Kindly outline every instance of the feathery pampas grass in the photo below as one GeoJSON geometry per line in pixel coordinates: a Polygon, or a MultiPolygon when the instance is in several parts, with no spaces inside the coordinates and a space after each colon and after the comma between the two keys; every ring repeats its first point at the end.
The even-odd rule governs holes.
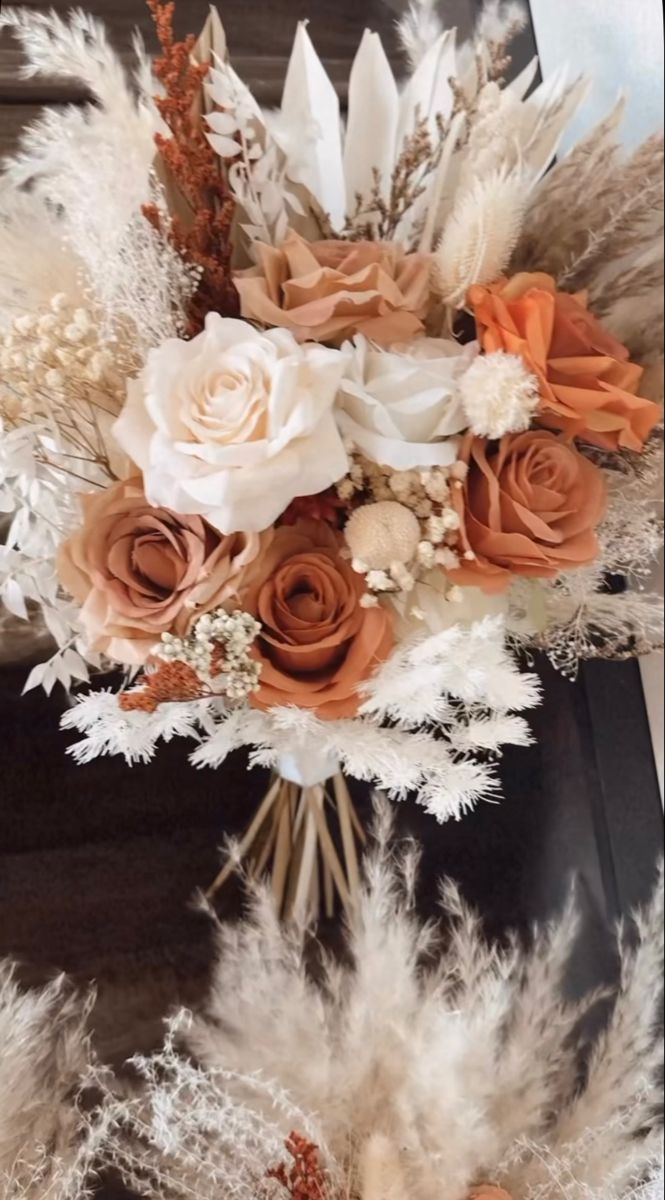
{"type": "Polygon", "coordinates": [[[621,99],[612,111],[553,168],[532,193],[511,266],[515,270],[540,270],[553,274],[566,291],[588,287],[594,309],[612,331],[624,339],[642,361],[662,355],[663,228],[664,208],[663,162],[664,149],[663,134],[654,134],[627,156],[622,156],[617,134],[626,106],[621,99]],[[645,323],[649,325],[648,336],[644,336],[645,323]]]}
{"type": "Polygon", "coordinates": [[[90,1001],[77,997],[61,976],[41,991],[26,991],[18,985],[14,968],[9,964],[0,962],[0,1194],[4,1200],[67,1200],[81,1196],[86,1170],[80,1171],[80,1152],[81,1118],[75,1103],[76,1093],[90,1060],[90,1050],[86,1032],[90,1001]]]}
{"type": "Polygon", "coordinates": [[[443,23],[437,11],[437,0],[412,0],[406,13],[398,23],[398,33],[402,47],[408,59],[410,66],[414,71],[443,31],[443,23]]]}
{"type": "Polygon", "coordinates": [[[500,946],[486,943],[480,921],[449,882],[441,886],[442,924],[422,924],[414,912],[418,854],[409,844],[400,855],[391,850],[392,827],[387,807],[377,813],[377,846],[367,861],[365,886],[348,930],[347,953],[335,962],[314,946],[308,928],[281,925],[266,891],[255,890],[247,920],[218,928],[219,956],[210,997],[202,1012],[174,1017],[161,1052],[132,1060],[132,1079],[122,1084],[91,1062],[85,1032],[87,1001],[73,999],[60,979],[40,994],[22,994],[10,968],[0,968],[0,1171],[10,1200],[79,1200],[99,1172],[113,1165],[139,1194],[170,1200],[280,1200],[289,1193],[267,1174],[286,1160],[285,1141],[293,1130],[318,1148],[327,1183],[317,1200],[466,1200],[477,1186],[494,1183],[515,1200],[652,1200],[663,1154],[659,1109],[662,1048],[658,1030],[663,970],[663,873],[652,902],[617,939],[621,972],[603,1032],[591,1040],[583,1019],[608,995],[595,992],[574,1003],[567,996],[567,969],[579,929],[573,899],[557,923],[534,931],[528,950],[513,936],[500,946]],[[73,1098],[82,1084],[95,1089],[96,1107],[76,1105],[73,1098]]]}
{"type": "Polygon", "coordinates": [[[584,1016],[602,999],[596,992],[575,1004],[565,997],[567,968],[578,930],[573,901],[557,924],[536,931],[528,951],[513,937],[502,947],[485,943],[480,922],[449,882],[441,888],[442,928],[420,924],[414,910],[417,854],[410,848],[397,860],[389,849],[391,823],[383,810],[378,819],[378,848],[367,863],[367,883],[348,933],[348,953],[342,964],[319,956],[315,981],[307,965],[314,958],[308,929],[281,926],[265,893],[256,892],[248,921],[219,929],[219,963],[206,1010],[175,1025],[160,1057],[135,1062],[146,1088],[129,1103],[109,1097],[104,1153],[142,1193],[180,1200],[195,1194],[201,1200],[229,1194],[244,1200],[285,1194],[260,1184],[268,1170],[285,1157],[277,1143],[294,1129],[319,1146],[329,1179],[328,1200],[465,1200],[477,1185],[492,1182],[518,1200],[621,1200],[648,1194],[662,1151],[658,1106],[660,1043],[657,1028],[663,951],[662,878],[652,906],[636,918],[632,948],[620,936],[621,978],[605,1030],[592,1045],[582,1034],[584,1016]],[[177,1054],[177,1042],[193,1059],[177,1054]]]}
{"type": "Polygon", "coordinates": [[[196,284],[174,251],[144,219],[141,209],[145,202],[163,203],[153,172],[156,134],[164,129],[151,96],[143,90],[151,74],[140,41],[135,41],[136,69],[134,75],[137,93],[109,42],[103,25],[85,12],[76,9],[64,20],[52,11],[44,14],[20,8],[2,7],[0,29],[10,28],[20,43],[25,57],[24,75],[76,79],[86,86],[96,104],[46,111],[24,131],[19,151],[5,162],[4,185],[15,193],[29,186],[33,222],[40,208],[45,229],[57,225],[55,245],[68,252],[79,274],[79,286],[91,293],[97,307],[104,314],[109,338],[129,322],[136,345],[145,350],[180,331],[185,304],[196,284]]]}

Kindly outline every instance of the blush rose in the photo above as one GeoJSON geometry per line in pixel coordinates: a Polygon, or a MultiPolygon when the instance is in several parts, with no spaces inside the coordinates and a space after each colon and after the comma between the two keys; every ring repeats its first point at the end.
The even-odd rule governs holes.
{"type": "Polygon", "coordinates": [[[84,524],[60,549],[57,566],[61,583],[82,606],[81,617],[91,647],[126,665],[143,665],[164,632],[186,633],[198,615],[237,601],[238,589],[251,581],[251,569],[260,550],[269,542],[270,535],[244,534],[222,536],[199,516],[181,516],[147,502],[140,478],[122,482],[83,498],[84,524]]]}
{"type": "Polygon", "coordinates": [[[190,341],[171,339],[150,353],[142,377],[130,384],[127,402],[114,428],[116,439],[142,471],[148,500],[181,513],[202,515],[225,535],[241,530],[256,532],[268,528],[297,496],[319,493],[342,478],[349,464],[333,414],[334,401],[345,364],[340,352],[315,345],[300,346],[284,328],[261,333],[243,321],[208,314],[204,331],[190,341]]]}
{"type": "Polygon", "coordinates": [[[428,255],[404,252],[397,244],[386,242],[354,242],[331,240],[308,243],[293,231],[280,247],[258,245],[259,266],[237,274],[233,279],[240,296],[242,315],[270,326],[279,326],[289,329],[299,341],[311,340],[337,345],[360,332],[375,343],[383,346],[422,334],[430,297],[431,260],[428,255]]]}

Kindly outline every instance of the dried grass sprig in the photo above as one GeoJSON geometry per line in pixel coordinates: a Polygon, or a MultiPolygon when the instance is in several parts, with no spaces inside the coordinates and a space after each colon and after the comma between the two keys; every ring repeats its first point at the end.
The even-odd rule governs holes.
{"type": "Polygon", "coordinates": [[[177,212],[172,210],[168,220],[155,203],[144,206],[144,214],[160,232],[166,234],[181,257],[200,271],[200,280],[190,304],[189,331],[192,336],[202,329],[206,313],[215,311],[231,317],[238,314],[238,297],[231,278],[231,233],[235,204],[217,156],[209,143],[202,120],[201,103],[202,88],[211,64],[197,62],[193,56],[196,40],[192,34],[183,41],[175,40],[173,28],[174,0],[147,0],[155,25],[162,53],[154,62],[154,72],[165,92],[153,101],[171,134],[156,133],[155,141],[168,181],[178,192],[177,212]]]}
{"type": "Polygon", "coordinates": [[[535,192],[527,214],[523,234],[516,249],[512,265],[515,270],[540,270],[553,274],[560,284],[570,290],[591,284],[607,262],[646,252],[657,244],[662,226],[663,194],[663,136],[656,133],[639,147],[624,162],[620,160],[616,132],[623,114],[621,103],[548,174],[535,192]]]}
{"type": "MultiPolygon", "coordinates": [[[[373,185],[368,197],[357,193],[355,208],[350,215],[342,236],[352,241],[363,240],[391,240],[396,237],[402,224],[424,195],[429,181],[438,168],[449,131],[448,126],[438,114],[434,120],[436,139],[432,135],[428,119],[418,118],[412,133],[406,136],[393,170],[387,200],[383,195],[383,180],[378,169],[373,172],[373,185]]],[[[417,240],[417,229],[412,235],[417,240]]]]}

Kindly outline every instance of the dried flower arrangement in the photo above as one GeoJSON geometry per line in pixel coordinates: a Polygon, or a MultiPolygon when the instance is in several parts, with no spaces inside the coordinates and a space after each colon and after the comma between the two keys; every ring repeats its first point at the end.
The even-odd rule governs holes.
{"type": "Polygon", "coordinates": [[[527,950],[513,937],[500,946],[486,943],[480,921],[449,882],[441,887],[442,925],[422,925],[413,907],[418,854],[410,847],[396,856],[390,823],[384,811],[348,935],[348,954],[311,975],[311,930],[281,924],[268,889],[255,889],[252,913],[243,923],[219,927],[219,956],[209,997],[199,1012],[174,1018],[161,1051],[133,1061],[131,1078],[118,1080],[89,1059],[83,1000],[76,1007],[59,981],[42,996],[21,995],[9,972],[0,973],[0,1176],[15,1183],[2,1193],[9,1200],[80,1200],[100,1170],[112,1165],[135,1194],[169,1200],[288,1200],[650,1200],[656,1200],[662,1183],[661,1007],[663,960],[662,877],[652,904],[617,939],[622,971],[615,989],[570,1000],[566,974],[580,928],[574,899],[559,920],[534,932],[527,950]],[[17,1113],[12,1080],[19,1077],[33,1100],[27,1116],[17,1113]],[[75,1104],[76,1078],[96,1091],[97,1107],[75,1104]]]}
{"type": "Polygon", "coordinates": [[[497,789],[492,755],[531,736],[521,712],[537,701],[537,682],[517,666],[515,646],[540,647],[571,676],[583,656],[643,653],[662,640],[662,605],[639,587],[661,542],[650,489],[662,457],[662,138],[653,138],[623,161],[616,143],[620,106],[582,143],[554,165],[561,134],[584,98],[587,83],[559,74],[533,90],[536,62],[508,83],[509,43],[521,20],[514,5],[489,4],[470,44],[440,27],[433,3],[417,0],[402,26],[411,71],[399,88],[377,35],[366,32],[351,71],[347,120],[303,23],[297,30],[279,114],[265,114],[229,62],[224,31],[214,10],[200,39],[174,40],[172,3],[150,0],[162,50],[154,66],[138,51],[135,87],[127,81],[100,25],[79,11],[68,19],[7,7],[0,18],[22,41],[29,72],[80,76],[97,100],[93,108],[47,114],[29,129],[0,181],[0,508],[13,513],[7,544],[0,549],[0,597],[15,614],[39,606],[58,650],[33,670],[26,686],[67,686],[114,662],[128,671],[123,692],[83,694],[64,722],[86,735],[73,751],[79,762],[105,752],[147,761],[160,738],[195,734],[194,765],[219,766],[237,746],[252,746],[250,762],[272,768],[277,776],[241,847],[262,867],[272,863],[277,898],[304,912],[338,893],[349,907],[357,884],[357,819],[341,772],[376,783],[394,798],[413,790],[438,821],[456,816],[497,789]],[[627,575],[638,587],[614,597],[604,587],[608,572],[627,575]]]}

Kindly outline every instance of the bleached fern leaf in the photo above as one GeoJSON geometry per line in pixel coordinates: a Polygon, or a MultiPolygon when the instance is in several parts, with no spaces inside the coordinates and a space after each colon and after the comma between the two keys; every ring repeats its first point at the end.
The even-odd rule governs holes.
{"type": "Polygon", "coordinates": [[[528,194],[528,185],[522,172],[499,169],[484,178],[476,179],[458,196],[443,231],[436,254],[435,279],[437,289],[445,304],[455,307],[461,306],[470,285],[490,283],[497,279],[507,266],[520,235],[528,194]]]}

